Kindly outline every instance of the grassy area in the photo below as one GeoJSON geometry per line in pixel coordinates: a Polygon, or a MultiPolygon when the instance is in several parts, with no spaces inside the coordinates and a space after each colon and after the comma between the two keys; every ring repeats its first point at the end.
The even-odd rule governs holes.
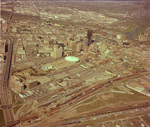
{"type": "Polygon", "coordinates": [[[12,75],[13,74],[14,76],[15,73],[24,71],[26,69],[21,69],[13,71],[12,75]]]}
{"type": "Polygon", "coordinates": [[[17,106],[13,108],[15,115],[18,110],[19,110],[21,106],[17,106]]]}
{"type": "Polygon", "coordinates": [[[89,27],[96,28],[100,27],[101,29],[101,26],[96,24],[94,24],[96,25],[85,22],[78,22],[68,21],[60,20],[50,19],[50,21],[52,24],[56,24],[54,23],[61,25],[65,25],[63,26],[68,27],[68,23],[70,25],[75,25],[85,27],[89,27]]]}
{"type": "Polygon", "coordinates": [[[104,29],[116,32],[122,32],[121,29],[111,28],[106,28],[104,29]]]}
{"type": "Polygon", "coordinates": [[[95,96],[91,98],[84,101],[82,104],[88,103],[93,101],[97,99],[97,97],[95,96]]]}
{"type": "Polygon", "coordinates": [[[35,74],[36,73],[31,73],[30,76],[44,76],[48,74],[39,73],[35,74]]]}
{"type": "Polygon", "coordinates": [[[12,91],[11,93],[12,99],[12,103],[15,103],[16,101],[15,96],[16,96],[12,91]]]}
{"type": "Polygon", "coordinates": [[[147,114],[143,116],[142,115],[142,119],[144,119],[149,126],[150,124],[150,116],[147,114]]]}
{"type": "Polygon", "coordinates": [[[3,117],[3,112],[4,111],[0,110],[0,127],[4,126],[5,124],[4,115],[3,117]]]}
{"type": "Polygon", "coordinates": [[[147,43],[143,43],[146,45],[150,45],[150,41],[145,42],[147,43]]]}
{"type": "Polygon", "coordinates": [[[135,29],[139,27],[139,26],[135,24],[131,24],[133,25],[129,25],[131,26],[126,30],[123,32],[127,33],[131,32],[129,33],[134,32],[135,29]]]}
{"type": "MultiPolygon", "coordinates": [[[[39,16],[35,16],[23,14],[20,14],[14,13],[12,17],[12,21],[20,20],[24,20],[37,21],[35,22],[40,21],[41,21],[41,18],[39,16]]],[[[9,16],[10,16],[10,12],[6,11],[1,11],[1,15],[3,19],[4,17],[4,19],[8,20],[9,16]]]]}
{"type": "MultiPolygon", "coordinates": [[[[101,119],[94,120],[88,121],[74,125],[74,127],[84,127],[89,126],[94,127],[98,125],[99,123],[99,126],[97,127],[103,127],[102,124],[104,122],[106,122],[106,124],[107,125],[111,125],[108,127],[113,127],[114,124],[110,124],[109,121],[111,120],[116,120],[117,121],[116,125],[122,125],[121,124],[120,120],[117,119],[123,119],[129,117],[129,114],[123,114],[125,115],[113,116],[109,117],[105,117],[101,119]],[[108,121],[107,123],[106,121],[108,121]],[[100,124],[101,122],[101,126],[100,124]]],[[[138,120],[138,116],[142,115],[148,112],[146,110],[145,112],[141,112],[134,114],[131,115],[133,116],[137,116],[135,119],[137,118],[138,120]]],[[[131,122],[130,118],[129,120],[124,120],[125,125],[127,123],[130,123],[131,122]]],[[[150,116],[149,119],[147,117],[146,123],[148,121],[149,123],[150,120],[150,116]]],[[[129,126],[131,125],[128,126],[126,125],[126,127],[131,127],[129,126]]],[[[135,126],[133,127],[139,127],[137,126],[133,125],[135,126]]],[[[150,124],[147,124],[149,125],[150,125],[150,124]]],[[[121,127],[123,126],[119,126],[121,127]]]]}
{"type": "Polygon", "coordinates": [[[93,103],[82,106],[79,106],[77,109],[78,114],[79,113],[91,110],[99,108],[100,106],[104,106],[105,104],[105,103],[99,100],[98,100],[94,102],[93,103]]]}
{"type": "Polygon", "coordinates": [[[144,27],[140,29],[136,35],[134,37],[136,38],[142,33],[149,27],[149,23],[143,23],[144,27]]]}
{"type": "Polygon", "coordinates": [[[11,95],[12,93],[12,103],[21,104],[23,102],[19,99],[16,99],[17,96],[12,92],[11,95]]]}
{"type": "Polygon", "coordinates": [[[20,100],[18,100],[17,104],[21,104],[23,102],[20,100]]]}
{"type": "MultiPolygon", "coordinates": [[[[106,102],[110,104],[114,104],[122,102],[128,102],[144,100],[149,100],[149,97],[137,95],[128,94],[116,93],[106,93],[108,94],[103,94],[98,96],[103,99],[106,102]]],[[[105,106],[105,103],[102,101],[101,100],[96,100],[97,98],[96,96],[93,97],[83,102],[84,103],[81,103],[86,105],[79,106],[77,109],[78,114],[80,112],[85,112],[91,110],[96,109],[102,106],[105,106]],[[88,103],[91,102],[93,103],[87,104],[85,103],[88,103]],[[94,101],[95,99],[96,101],[94,101]],[[92,102],[93,100],[94,102],[92,102]]],[[[120,90],[116,87],[114,87],[115,90],[120,90]]]]}
{"type": "Polygon", "coordinates": [[[105,101],[110,104],[112,104],[122,102],[129,102],[136,101],[145,100],[149,100],[150,98],[149,97],[136,95],[128,94],[115,93],[111,94],[113,93],[109,94],[103,94],[103,96],[101,95],[99,96],[103,99],[105,100],[103,101],[105,101]],[[105,99],[103,98],[107,98],[105,99]]]}
{"type": "Polygon", "coordinates": [[[121,90],[117,87],[114,87],[113,90],[119,91],[121,90]]]}
{"type": "Polygon", "coordinates": [[[5,19],[6,20],[8,20],[10,15],[10,12],[5,11],[1,11],[1,17],[5,19]]]}
{"type": "Polygon", "coordinates": [[[142,66],[134,66],[132,69],[135,71],[141,72],[146,71],[142,66]]]}

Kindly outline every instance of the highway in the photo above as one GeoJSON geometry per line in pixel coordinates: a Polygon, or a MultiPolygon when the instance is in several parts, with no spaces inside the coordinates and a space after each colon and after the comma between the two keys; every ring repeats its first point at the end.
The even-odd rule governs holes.
{"type": "Polygon", "coordinates": [[[11,92],[9,87],[9,83],[11,75],[12,60],[13,54],[13,37],[12,39],[10,33],[9,35],[10,29],[10,24],[12,17],[14,9],[14,4],[12,1],[12,9],[11,13],[9,17],[9,20],[7,22],[7,29],[5,35],[7,39],[6,40],[6,41],[8,45],[8,51],[6,51],[6,57],[5,64],[3,68],[2,79],[0,84],[1,88],[0,90],[1,96],[1,103],[2,103],[1,107],[3,110],[5,122],[6,126],[7,125],[11,123],[15,120],[14,112],[12,106],[12,101],[11,92]]]}
{"type": "Polygon", "coordinates": [[[11,74],[11,65],[12,61],[13,47],[13,42],[12,44],[11,39],[8,46],[8,51],[6,57],[6,62],[4,66],[3,71],[1,86],[1,98],[2,106],[1,106],[3,110],[4,114],[5,121],[6,125],[14,121],[14,115],[12,105],[11,97],[11,93],[9,89],[9,81],[11,74]]]}

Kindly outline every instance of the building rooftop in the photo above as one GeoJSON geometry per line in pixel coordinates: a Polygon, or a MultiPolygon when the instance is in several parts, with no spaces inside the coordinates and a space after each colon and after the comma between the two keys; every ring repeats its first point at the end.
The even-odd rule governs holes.
{"type": "Polygon", "coordinates": [[[79,62],[79,58],[74,56],[68,56],[64,58],[66,59],[64,60],[75,63],[78,62],[79,62]]]}

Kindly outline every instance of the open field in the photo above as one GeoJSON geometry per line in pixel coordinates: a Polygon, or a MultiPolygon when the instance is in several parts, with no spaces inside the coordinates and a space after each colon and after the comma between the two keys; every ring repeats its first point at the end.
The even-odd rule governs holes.
{"type": "Polygon", "coordinates": [[[98,96],[106,102],[110,104],[123,103],[136,101],[145,100],[149,100],[150,98],[145,96],[134,95],[130,94],[115,93],[109,93],[111,94],[107,93],[108,94],[103,94],[98,96]]]}
{"type": "MultiPolygon", "coordinates": [[[[25,20],[37,21],[35,22],[40,21],[41,21],[40,17],[38,16],[26,15],[14,13],[13,16],[12,21],[25,20]]],[[[5,11],[1,11],[1,15],[3,19],[4,17],[4,19],[8,20],[9,16],[10,16],[10,12],[5,11]]]]}
{"type": "Polygon", "coordinates": [[[99,25],[89,24],[85,22],[75,22],[69,21],[59,20],[51,19],[51,21],[50,19],[51,23],[55,23],[60,25],[64,25],[64,27],[68,27],[70,25],[77,26],[88,27],[95,28],[99,28],[97,27],[101,28],[103,26],[99,25]]]}
{"type": "Polygon", "coordinates": [[[19,109],[21,106],[16,106],[13,108],[15,115],[16,113],[19,109]]]}
{"type": "Polygon", "coordinates": [[[148,125],[150,125],[150,115],[147,114],[141,117],[143,118],[141,119],[145,120],[148,125]]]}
{"type": "MultiPolygon", "coordinates": [[[[121,104],[119,103],[124,104],[128,104],[126,103],[131,102],[143,100],[149,100],[149,97],[137,95],[128,94],[118,93],[103,93],[105,94],[98,95],[100,99],[99,99],[95,96],[81,103],[81,106],[77,107],[77,112],[79,113],[88,111],[98,109],[96,108],[101,108],[105,106],[106,106],[106,104],[112,105],[121,104]]],[[[115,89],[117,89],[116,87],[115,89]]]]}
{"type": "Polygon", "coordinates": [[[12,99],[12,103],[15,103],[16,101],[15,97],[17,96],[12,92],[11,93],[12,99]]]}
{"type": "Polygon", "coordinates": [[[5,124],[4,115],[3,117],[3,112],[4,111],[0,110],[0,127],[4,126],[5,124]]]}
{"type": "MultiPolygon", "coordinates": [[[[76,124],[72,126],[67,126],[70,127],[84,127],[88,126],[93,127],[97,126],[100,127],[104,127],[101,125],[105,125],[111,127],[116,127],[116,125],[121,125],[120,127],[122,127],[122,124],[122,123],[126,125],[128,127],[141,127],[139,126],[138,126],[138,122],[134,122],[137,120],[139,120],[139,117],[137,116],[141,116],[143,119],[143,115],[145,117],[145,112],[143,112],[139,113],[141,112],[133,114],[127,115],[128,114],[116,116],[107,117],[107,116],[102,119],[93,120],[82,123],[76,124]],[[128,116],[128,120],[127,118],[128,116]],[[132,118],[133,117],[135,118],[132,118]],[[134,124],[131,124],[132,123],[134,124]]],[[[145,120],[149,126],[150,124],[148,124],[148,121],[150,117],[147,117],[146,120],[144,118],[144,122],[145,120]]],[[[140,122],[142,123],[141,120],[140,122]]],[[[149,111],[148,113],[150,113],[149,111]]]]}
{"type": "Polygon", "coordinates": [[[95,109],[96,109],[102,106],[105,106],[105,103],[103,101],[97,100],[89,104],[81,106],[78,107],[77,110],[78,113],[81,112],[89,111],[95,109]]]}
{"type": "Polygon", "coordinates": [[[95,96],[83,102],[82,104],[85,104],[93,101],[97,99],[97,97],[95,96]]]}

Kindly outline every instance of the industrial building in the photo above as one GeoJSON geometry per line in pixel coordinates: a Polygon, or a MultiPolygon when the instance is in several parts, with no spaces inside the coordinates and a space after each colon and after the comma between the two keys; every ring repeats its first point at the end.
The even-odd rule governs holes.
{"type": "Polygon", "coordinates": [[[41,68],[42,70],[47,71],[53,68],[54,67],[50,65],[52,64],[45,64],[47,65],[42,65],[41,68]]]}
{"type": "Polygon", "coordinates": [[[145,91],[144,88],[145,90],[144,86],[134,82],[131,83],[126,85],[127,87],[134,90],[147,96],[150,96],[150,94],[145,91]]]}
{"type": "Polygon", "coordinates": [[[22,47],[19,47],[17,51],[17,56],[22,59],[26,56],[25,49],[24,51],[22,47]]]}
{"type": "Polygon", "coordinates": [[[48,48],[44,47],[44,48],[38,50],[39,54],[50,54],[51,50],[52,49],[48,48]]]}
{"type": "Polygon", "coordinates": [[[38,86],[38,81],[28,80],[26,83],[27,88],[30,89],[35,87],[38,86]]]}
{"type": "Polygon", "coordinates": [[[89,54],[90,57],[93,58],[97,58],[98,57],[98,53],[93,51],[90,51],[89,54]]]}

